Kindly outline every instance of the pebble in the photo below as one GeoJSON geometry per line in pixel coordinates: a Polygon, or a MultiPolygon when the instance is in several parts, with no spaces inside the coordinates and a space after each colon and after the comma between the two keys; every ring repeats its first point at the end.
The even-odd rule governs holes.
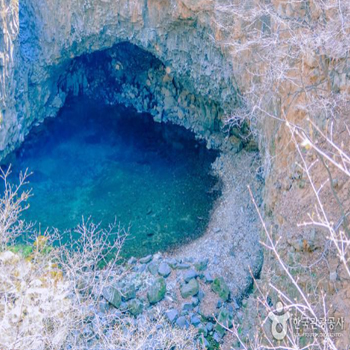
{"type": "Polygon", "coordinates": [[[90,326],[86,326],[83,330],[83,335],[87,338],[92,336],[93,335],[93,331],[90,326]]]}
{"type": "Polygon", "coordinates": [[[148,268],[147,268],[150,273],[155,276],[158,272],[158,264],[154,262],[150,262],[152,263],[149,263],[148,268]]]}
{"type": "Polygon", "coordinates": [[[101,301],[99,304],[99,310],[104,313],[108,312],[110,308],[110,304],[109,303],[105,301],[101,301]]]}
{"type": "Polygon", "coordinates": [[[116,320],[122,317],[123,315],[124,314],[120,311],[122,310],[114,309],[113,312],[108,314],[108,316],[109,316],[116,320]]]}

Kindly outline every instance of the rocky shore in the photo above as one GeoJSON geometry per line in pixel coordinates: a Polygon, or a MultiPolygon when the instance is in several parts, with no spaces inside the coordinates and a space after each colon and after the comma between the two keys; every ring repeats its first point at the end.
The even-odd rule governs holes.
{"type": "MultiPolygon", "coordinates": [[[[242,203],[248,203],[247,183],[253,188],[259,203],[261,186],[257,174],[259,162],[256,154],[251,153],[240,156],[221,155],[214,165],[215,171],[220,174],[223,181],[223,194],[214,210],[206,233],[198,239],[171,252],[152,255],[139,259],[131,258],[116,270],[116,274],[123,277],[116,283],[106,284],[100,297],[99,309],[95,316],[100,318],[94,322],[106,323],[106,330],[114,324],[119,318],[121,322],[131,319],[137,327],[153,315],[160,313],[171,326],[180,329],[194,329],[195,338],[198,343],[206,348],[216,348],[220,343],[223,349],[232,345],[231,335],[229,330],[235,317],[242,317],[242,302],[253,282],[252,278],[258,276],[262,265],[262,255],[258,240],[258,223],[255,210],[251,205],[242,206],[242,203]]],[[[88,326],[89,332],[93,332],[93,323],[88,326]]]]}
{"type": "Polygon", "coordinates": [[[108,334],[108,328],[113,326],[119,320],[125,322],[125,318],[133,317],[136,324],[142,323],[144,318],[152,317],[155,313],[160,312],[164,315],[166,321],[174,327],[184,329],[195,328],[197,335],[198,342],[207,348],[215,346],[215,343],[221,343],[227,331],[224,327],[231,328],[234,316],[240,308],[239,301],[233,296],[228,285],[223,277],[211,273],[208,268],[209,258],[199,260],[188,258],[182,259],[168,258],[160,254],[154,254],[138,260],[132,257],[127,263],[116,271],[121,276],[126,275],[119,282],[112,285],[108,285],[104,288],[95,318],[87,327],[86,333],[94,332],[94,322],[105,324],[106,334],[108,334]]]}

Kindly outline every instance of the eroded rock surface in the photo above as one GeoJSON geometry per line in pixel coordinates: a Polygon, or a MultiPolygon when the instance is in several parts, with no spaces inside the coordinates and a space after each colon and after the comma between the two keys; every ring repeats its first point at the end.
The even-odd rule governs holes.
{"type": "MultiPolygon", "coordinates": [[[[201,122],[196,124],[199,133],[207,137],[219,126],[224,114],[231,110],[237,102],[237,87],[231,72],[230,64],[212,38],[213,34],[210,28],[204,25],[205,16],[200,19],[197,10],[203,6],[211,6],[210,2],[203,4],[185,4],[181,1],[148,1],[146,5],[143,1],[59,1],[47,1],[28,0],[18,3],[13,1],[7,10],[13,15],[3,18],[4,44],[0,46],[4,74],[2,78],[2,106],[3,122],[1,130],[1,150],[6,153],[18,145],[29,131],[30,127],[47,116],[54,116],[64,103],[68,93],[79,94],[90,87],[86,77],[77,72],[79,64],[74,60],[89,54],[111,48],[122,42],[129,42],[150,53],[159,60],[158,66],[141,72],[150,75],[137,87],[143,89],[157,83],[164,102],[159,106],[145,107],[149,110],[158,109],[153,113],[157,119],[166,118],[186,119],[186,114],[192,110],[196,114],[182,124],[192,128],[195,118],[201,122]],[[173,105],[182,105],[185,109],[174,114],[173,105]],[[175,96],[171,89],[177,89],[175,96]]],[[[131,60],[138,58],[129,58],[126,63],[116,49],[110,55],[115,77],[126,68],[136,67],[131,60]]],[[[134,101],[131,87],[123,98],[138,107],[145,109],[137,100],[137,92],[134,101]]],[[[130,77],[136,73],[129,70],[130,77]]],[[[130,85],[134,83],[131,78],[130,85]]]]}

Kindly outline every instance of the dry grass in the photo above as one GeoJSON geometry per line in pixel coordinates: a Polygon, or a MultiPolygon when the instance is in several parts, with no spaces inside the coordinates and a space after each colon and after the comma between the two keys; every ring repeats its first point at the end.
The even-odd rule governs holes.
{"type": "Polygon", "coordinates": [[[194,330],[182,330],[175,328],[165,321],[160,311],[154,312],[152,317],[143,314],[138,320],[125,314],[117,316],[113,313],[106,315],[103,323],[99,316],[102,290],[105,286],[117,283],[123,276],[118,273],[119,255],[127,232],[115,224],[105,230],[94,224],[90,220],[82,222],[74,232],[75,238],[71,237],[66,244],[60,243],[59,232],[47,232],[43,235],[36,233],[34,242],[29,254],[13,253],[9,249],[15,250],[9,245],[27,226],[20,219],[21,212],[27,208],[26,201],[31,193],[22,188],[26,183],[26,175],[21,175],[19,184],[15,186],[9,184],[7,180],[9,172],[3,174],[5,185],[5,192],[1,202],[2,216],[1,220],[2,236],[2,243],[0,255],[0,348],[5,350],[76,349],[98,348],[107,350],[118,349],[197,349],[194,330]]]}

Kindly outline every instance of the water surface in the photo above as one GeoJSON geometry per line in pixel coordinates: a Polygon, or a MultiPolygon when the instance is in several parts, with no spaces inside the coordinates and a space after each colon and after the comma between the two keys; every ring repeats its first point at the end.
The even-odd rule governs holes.
{"type": "Polygon", "coordinates": [[[23,214],[25,219],[40,224],[42,230],[48,227],[55,227],[62,231],[74,229],[83,217],[91,217],[94,222],[106,225],[116,220],[126,227],[130,226],[130,234],[124,247],[124,256],[140,256],[168,248],[200,235],[205,230],[210,212],[218,192],[212,189],[218,182],[210,173],[210,167],[216,155],[206,150],[204,145],[195,141],[193,134],[179,126],[155,123],[149,115],[137,113],[131,109],[123,106],[107,107],[86,100],[78,99],[69,102],[56,118],[46,120],[41,126],[34,128],[22,146],[6,161],[12,163],[14,177],[27,168],[33,172],[30,182],[34,195],[30,200],[30,209],[23,214]]]}

